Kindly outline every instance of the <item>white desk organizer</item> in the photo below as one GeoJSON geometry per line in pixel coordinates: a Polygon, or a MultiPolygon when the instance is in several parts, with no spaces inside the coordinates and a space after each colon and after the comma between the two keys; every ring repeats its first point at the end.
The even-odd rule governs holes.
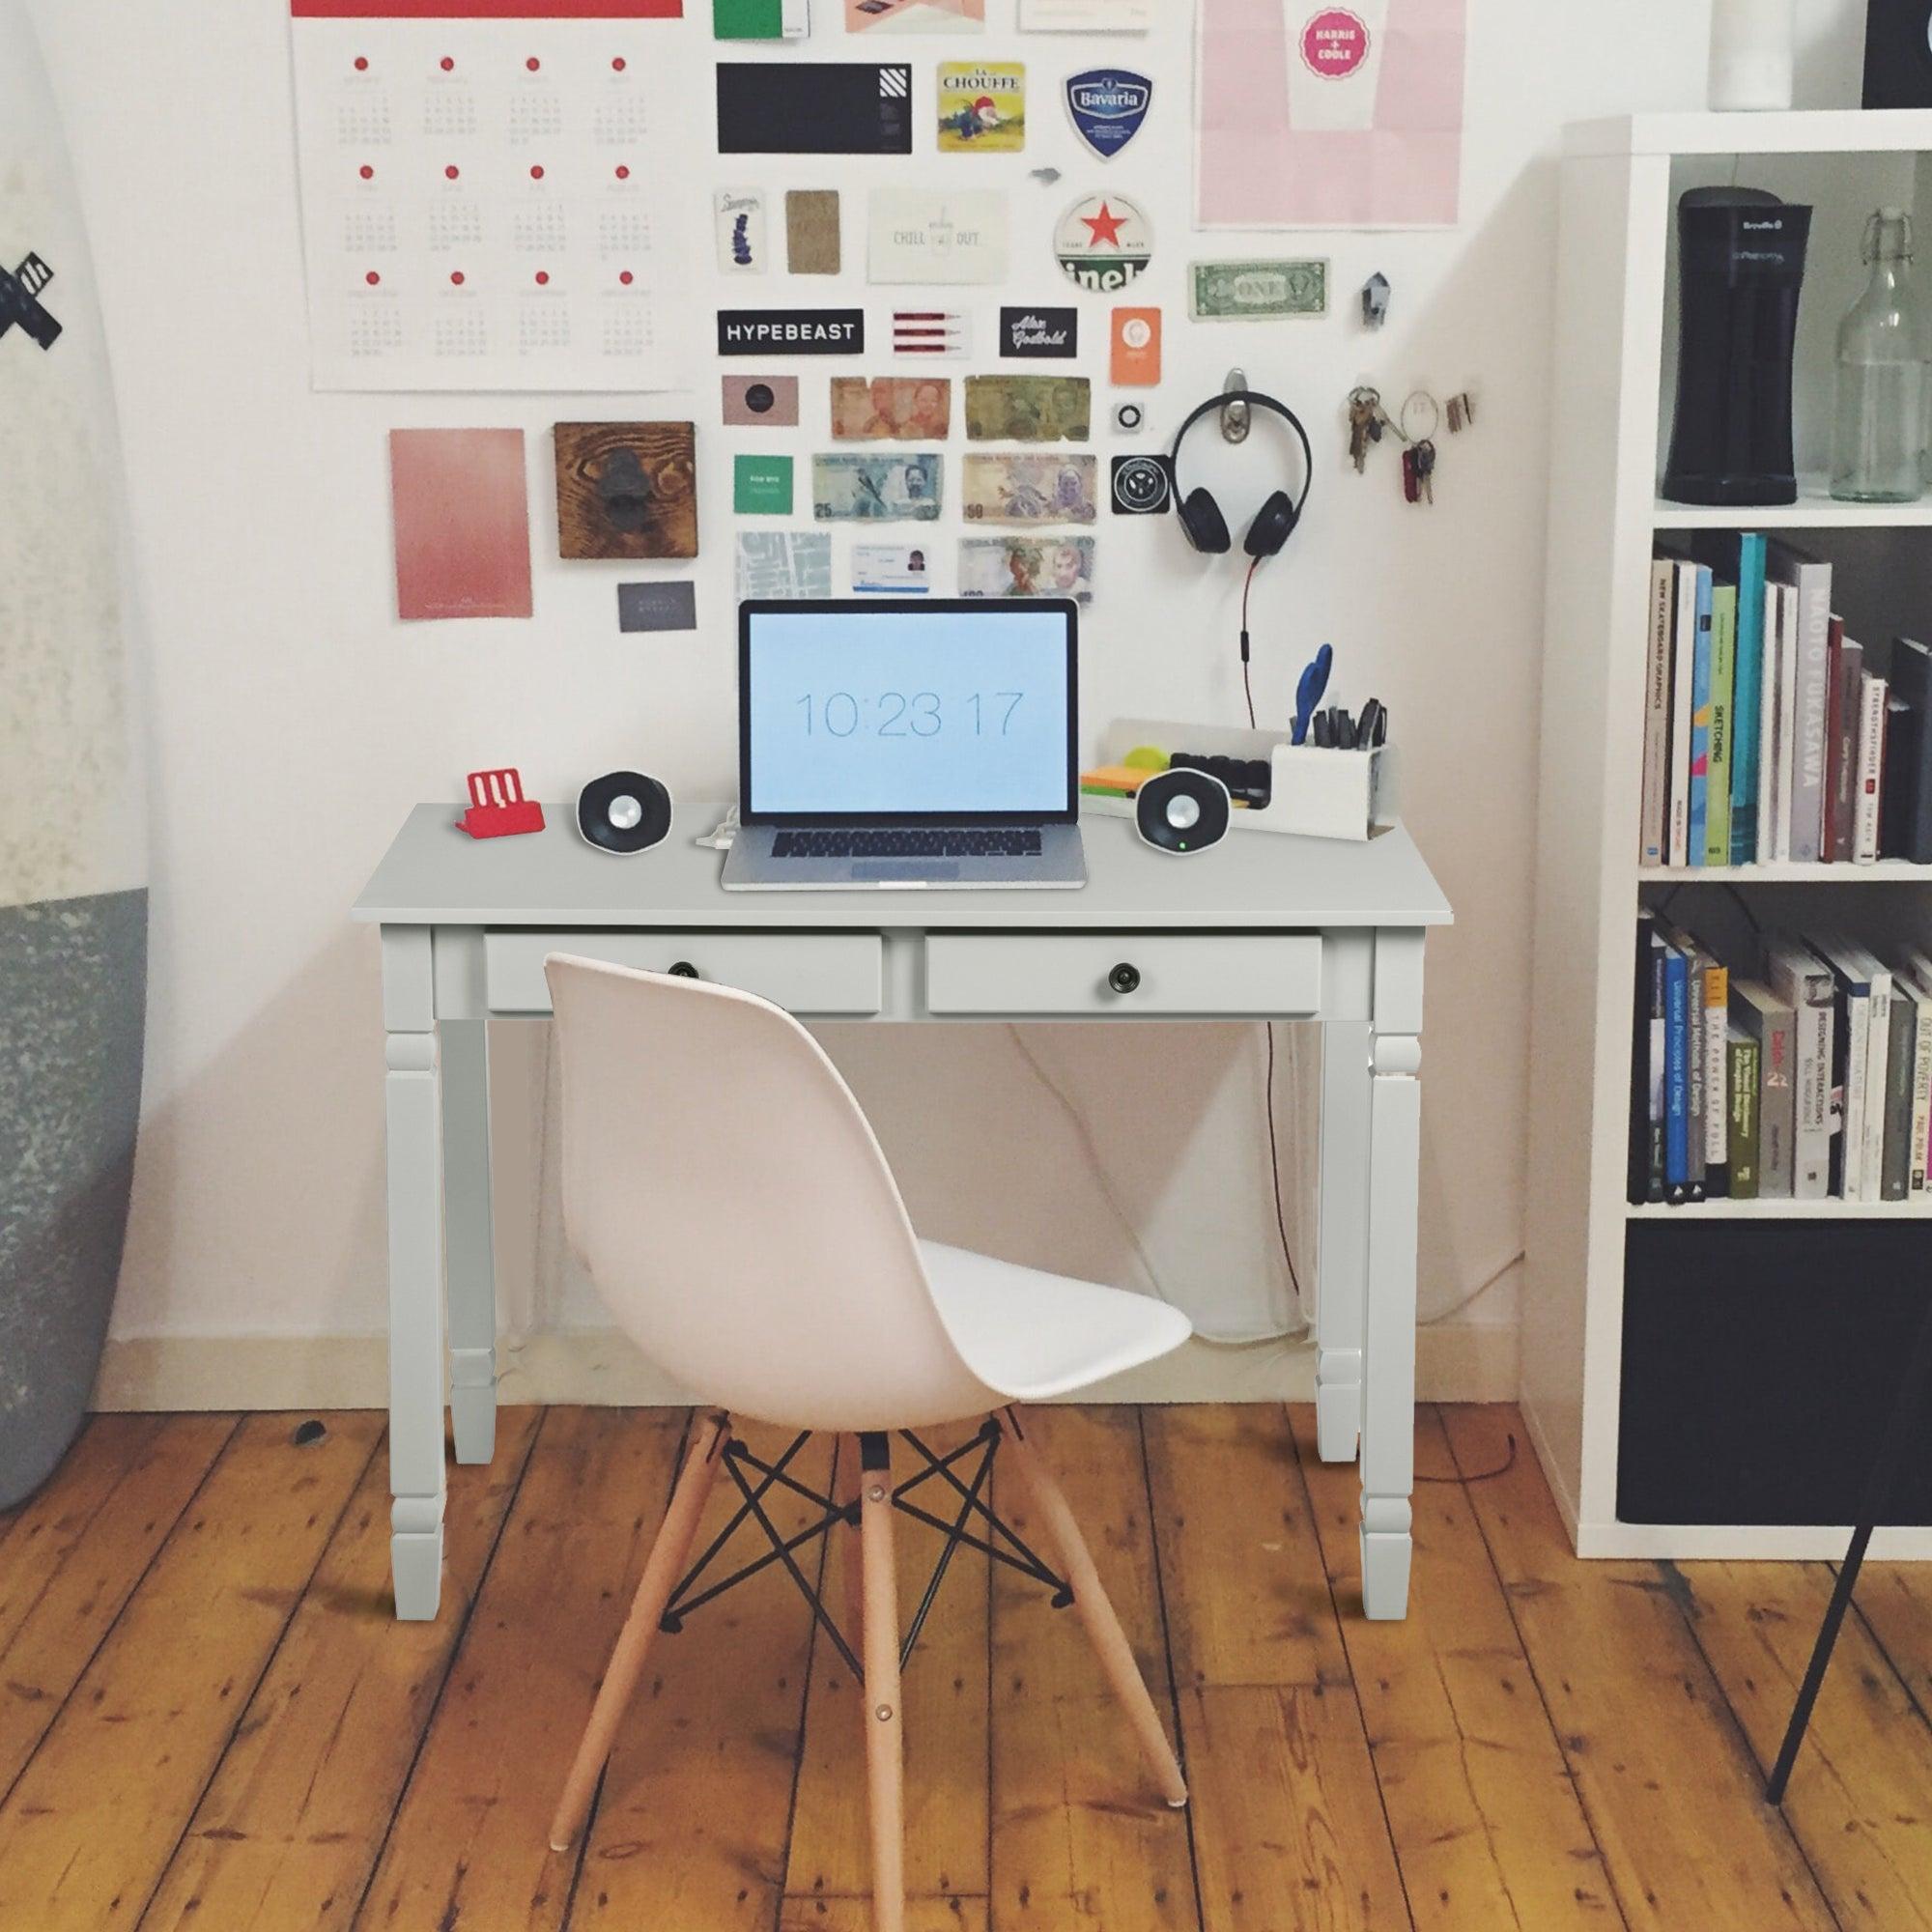
{"type": "MultiPolygon", "coordinates": [[[[1103,736],[1101,765],[1118,764],[1137,746],[1155,746],[1171,755],[1177,752],[1266,760],[1272,764],[1271,800],[1265,810],[1236,809],[1230,817],[1230,831],[1262,831],[1361,841],[1397,819],[1397,767],[1395,751],[1387,745],[1366,752],[1293,746],[1282,732],[1140,720],[1115,720],[1103,736]]],[[[1102,815],[1134,816],[1134,800],[1082,794],[1081,810],[1102,815]]]]}

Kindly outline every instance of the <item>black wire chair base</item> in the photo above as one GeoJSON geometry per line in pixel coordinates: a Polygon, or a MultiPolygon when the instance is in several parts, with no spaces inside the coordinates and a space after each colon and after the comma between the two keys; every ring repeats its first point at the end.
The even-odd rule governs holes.
{"type": "MultiPolygon", "coordinates": [[[[774,1463],[763,1461],[734,1435],[722,1452],[723,1465],[740,1493],[740,1506],[674,1589],[660,1621],[660,1630],[675,1635],[690,1615],[775,1564],[781,1565],[853,1675],[863,1682],[864,1666],[797,1557],[841,1523],[857,1527],[861,1513],[859,1501],[843,1506],[789,1472],[812,1432],[801,1432],[774,1463]],[[740,1527],[753,1521],[769,1546],[764,1552],[708,1584],[703,1581],[740,1527]],[[765,1506],[773,1489],[781,1489],[814,1506],[820,1514],[804,1528],[788,1537],[781,1534],[765,1506]]],[[[912,1431],[896,1432],[924,1464],[891,1492],[894,1510],[940,1533],[944,1540],[929,1579],[900,1642],[900,1668],[908,1663],[957,1550],[969,1548],[1034,1579],[1052,1592],[1052,1606],[1063,1609],[1073,1603],[1072,1587],[1019,1537],[985,1499],[1002,1435],[998,1422],[989,1418],[973,1437],[944,1456],[937,1455],[912,1431]],[[941,1517],[910,1498],[934,1480],[952,1490],[958,1505],[952,1515],[941,1517]],[[955,1466],[978,1453],[978,1463],[965,1479],[955,1466]]],[[[861,1437],[865,1464],[884,1466],[884,1434],[861,1437]]]]}

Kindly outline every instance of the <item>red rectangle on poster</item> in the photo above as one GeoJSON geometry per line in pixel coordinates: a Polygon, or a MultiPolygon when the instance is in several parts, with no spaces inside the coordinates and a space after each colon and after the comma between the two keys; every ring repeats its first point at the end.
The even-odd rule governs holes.
{"type": "Polygon", "coordinates": [[[683,12],[682,0],[290,0],[293,18],[495,20],[623,19],[681,18],[683,12]]]}
{"type": "Polygon", "coordinates": [[[479,617],[530,617],[533,610],[524,433],[520,430],[464,429],[401,429],[390,432],[398,615],[406,620],[479,617]]]}

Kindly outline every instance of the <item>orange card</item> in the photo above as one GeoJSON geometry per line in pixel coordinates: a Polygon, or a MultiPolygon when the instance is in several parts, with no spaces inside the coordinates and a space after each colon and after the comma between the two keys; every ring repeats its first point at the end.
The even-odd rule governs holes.
{"type": "Polygon", "coordinates": [[[1157,308],[1117,308],[1112,311],[1111,356],[1111,381],[1117,385],[1151,385],[1160,382],[1161,358],[1161,311],[1157,308]]]}

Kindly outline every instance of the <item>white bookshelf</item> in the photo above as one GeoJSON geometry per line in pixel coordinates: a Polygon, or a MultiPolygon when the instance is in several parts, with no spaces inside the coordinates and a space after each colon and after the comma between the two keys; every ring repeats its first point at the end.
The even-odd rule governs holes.
{"type": "MultiPolygon", "coordinates": [[[[1813,472],[1791,507],[1709,509],[1662,502],[1658,493],[1675,382],[1674,216],[1685,186],[1737,180],[1816,206],[1799,334],[1799,466],[1821,466],[1829,421],[1831,339],[1837,320],[1863,285],[1857,254],[1863,214],[1882,202],[1912,206],[1932,142],[1932,112],[1867,113],[1849,110],[1761,115],[1660,114],[1583,124],[1567,131],[1562,171],[1531,1047],[1532,1087],[1521,1398],[1528,1431],[1580,1555],[1635,1558],[1812,1558],[1843,1551],[1843,1527],[1624,1523],[1617,1515],[1626,1240],[1656,1224],[1719,1227],[1751,1223],[1932,1224],[1932,1204],[1766,1201],[1632,1207],[1627,1198],[1635,912],[1669,888],[1733,888],[1760,909],[1803,898],[1806,919],[1836,889],[1859,895],[1846,923],[1884,901],[1872,889],[1925,887],[1932,869],[1899,863],[1645,868],[1637,865],[1648,564],[1658,531],[1720,527],[1850,532],[1932,529],[1932,498],[1898,508],[1833,503],[1813,472]]],[[[1932,1530],[1881,1530],[1874,1554],[1932,1558],[1932,1530]]],[[[1820,1294],[1856,1294],[1859,1281],[1820,1283],[1820,1294]]]]}

